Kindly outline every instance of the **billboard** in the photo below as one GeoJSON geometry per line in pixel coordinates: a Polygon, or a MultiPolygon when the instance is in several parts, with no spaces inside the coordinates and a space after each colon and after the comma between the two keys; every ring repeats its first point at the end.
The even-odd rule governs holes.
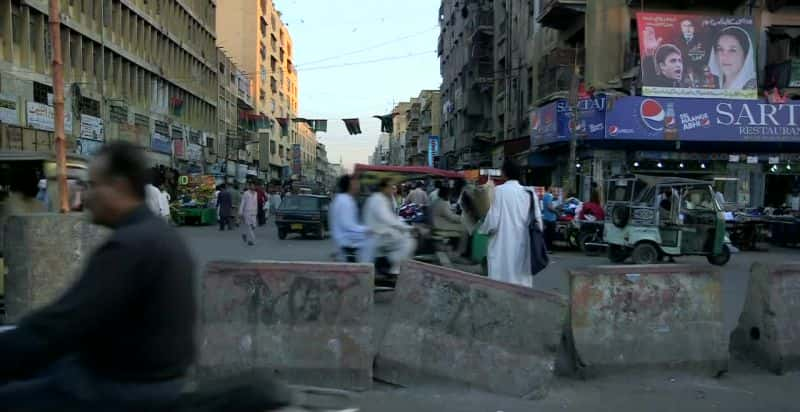
{"type": "Polygon", "coordinates": [[[748,141],[771,142],[800,142],[800,104],[771,104],[765,101],[753,101],[729,99],[713,99],[653,98],[634,96],[617,99],[612,110],[607,111],[606,120],[607,126],[606,139],[664,140],[736,142],[748,141]]]}
{"type": "Polygon", "coordinates": [[[648,96],[738,99],[757,99],[756,47],[753,17],[717,16],[640,12],[636,14],[637,20],[642,73],[643,95],[648,96]]]}
{"type": "Polygon", "coordinates": [[[605,94],[599,94],[579,100],[576,108],[569,105],[566,99],[561,99],[530,112],[531,142],[533,146],[569,140],[574,132],[580,137],[590,139],[602,139],[605,135],[605,115],[608,99],[605,94]],[[573,120],[577,108],[578,120],[573,120]]]}

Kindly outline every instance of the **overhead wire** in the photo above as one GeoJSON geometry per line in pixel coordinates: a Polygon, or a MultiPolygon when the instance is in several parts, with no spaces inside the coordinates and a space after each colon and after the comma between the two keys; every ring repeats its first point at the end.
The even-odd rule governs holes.
{"type": "Polygon", "coordinates": [[[327,69],[346,67],[359,65],[370,64],[387,61],[404,59],[407,58],[416,57],[437,52],[434,49],[433,51],[427,51],[416,53],[412,53],[404,55],[387,57],[370,60],[361,61],[346,63],[324,66],[320,66],[308,68],[304,69],[298,68],[298,72],[306,72],[327,69]]]}
{"type": "Polygon", "coordinates": [[[376,49],[384,46],[402,41],[411,38],[424,34],[438,28],[438,25],[407,35],[402,36],[360,49],[335,55],[328,57],[295,65],[298,69],[306,66],[337,59],[376,49]]]}

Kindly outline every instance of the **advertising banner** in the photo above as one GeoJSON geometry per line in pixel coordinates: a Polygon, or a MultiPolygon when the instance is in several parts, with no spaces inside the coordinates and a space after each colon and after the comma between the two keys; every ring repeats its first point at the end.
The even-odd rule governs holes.
{"type": "Polygon", "coordinates": [[[153,133],[151,139],[151,144],[150,146],[152,151],[165,154],[172,155],[172,146],[170,138],[159,133],[153,133]]]}
{"type": "Polygon", "coordinates": [[[187,160],[197,162],[202,160],[203,155],[202,146],[192,143],[188,143],[186,147],[186,154],[187,160]]]}
{"type": "Polygon", "coordinates": [[[180,138],[182,139],[175,139],[172,141],[173,145],[173,150],[175,158],[180,159],[185,159],[186,154],[185,153],[185,143],[184,139],[180,138]]]}
{"type": "Polygon", "coordinates": [[[577,108],[572,108],[565,99],[556,101],[531,112],[530,116],[531,134],[531,140],[533,146],[561,141],[568,141],[574,132],[579,137],[587,139],[602,139],[605,135],[605,116],[608,97],[604,94],[598,94],[589,98],[579,100],[577,108]],[[574,122],[575,109],[577,109],[578,120],[574,122]]]}
{"type": "Polygon", "coordinates": [[[20,126],[19,118],[17,100],[16,96],[4,94],[0,94],[0,123],[20,126]]]}
{"type": "Polygon", "coordinates": [[[612,110],[607,113],[607,139],[679,140],[686,141],[733,141],[800,142],[800,104],[770,104],[765,101],[691,99],[651,98],[632,96],[617,99],[612,110]]]}
{"type": "MultiPolygon", "coordinates": [[[[43,104],[29,101],[27,104],[27,122],[30,127],[41,130],[54,131],[54,107],[43,104]]],[[[68,110],[65,110],[64,120],[65,134],[72,134],[72,117],[68,110]]]]}
{"type": "Polygon", "coordinates": [[[104,141],[104,133],[103,120],[100,118],[84,114],[80,115],[81,128],[80,137],[83,139],[99,141],[104,141]]]}
{"type": "Polygon", "coordinates": [[[92,156],[96,154],[100,149],[103,146],[104,142],[98,140],[78,138],[76,142],[75,150],[76,154],[87,156],[92,156]]]}
{"type": "Polygon", "coordinates": [[[642,73],[643,95],[648,96],[738,99],[757,99],[756,47],[753,17],[719,16],[639,12],[637,16],[638,31],[642,73]]]}
{"type": "Polygon", "coordinates": [[[300,144],[294,144],[292,147],[292,174],[300,176],[302,173],[302,152],[300,144]]]}
{"type": "Polygon", "coordinates": [[[440,146],[440,136],[428,136],[428,166],[433,167],[435,162],[434,163],[434,159],[439,156],[440,146]]]}

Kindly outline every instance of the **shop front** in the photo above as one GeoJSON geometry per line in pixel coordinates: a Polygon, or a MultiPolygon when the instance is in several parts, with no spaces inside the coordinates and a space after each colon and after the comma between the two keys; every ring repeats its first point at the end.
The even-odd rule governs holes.
{"type": "Polygon", "coordinates": [[[765,101],[710,99],[668,98],[651,98],[635,96],[603,97],[578,104],[579,122],[571,121],[575,112],[562,100],[532,111],[531,151],[529,166],[544,169],[550,176],[550,184],[562,183],[569,174],[569,139],[575,134],[578,142],[577,169],[579,195],[586,199],[593,184],[599,185],[610,176],[628,173],[690,177],[713,181],[716,190],[723,194],[727,201],[741,208],[777,205],[795,190],[800,169],[800,104],[770,104],[765,101]]]}

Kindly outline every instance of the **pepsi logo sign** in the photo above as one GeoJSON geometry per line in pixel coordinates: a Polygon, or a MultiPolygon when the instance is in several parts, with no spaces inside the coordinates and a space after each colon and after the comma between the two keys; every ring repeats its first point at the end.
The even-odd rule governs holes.
{"type": "Polygon", "coordinates": [[[617,135],[619,131],[619,127],[615,125],[613,125],[608,127],[608,132],[610,136],[615,136],[617,135]]]}
{"type": "MultiPolygon", "coordinates": [[[[651,99],[644,99],[640,106],[640,116],[643,123],[646,127],[654,131],[664,131],[665,113],[663,106],[658,101],[651,99]]],[[[673,117],[669,120],[673,123],[669,125],[674,127],[676,119],[673,117]]]]}

